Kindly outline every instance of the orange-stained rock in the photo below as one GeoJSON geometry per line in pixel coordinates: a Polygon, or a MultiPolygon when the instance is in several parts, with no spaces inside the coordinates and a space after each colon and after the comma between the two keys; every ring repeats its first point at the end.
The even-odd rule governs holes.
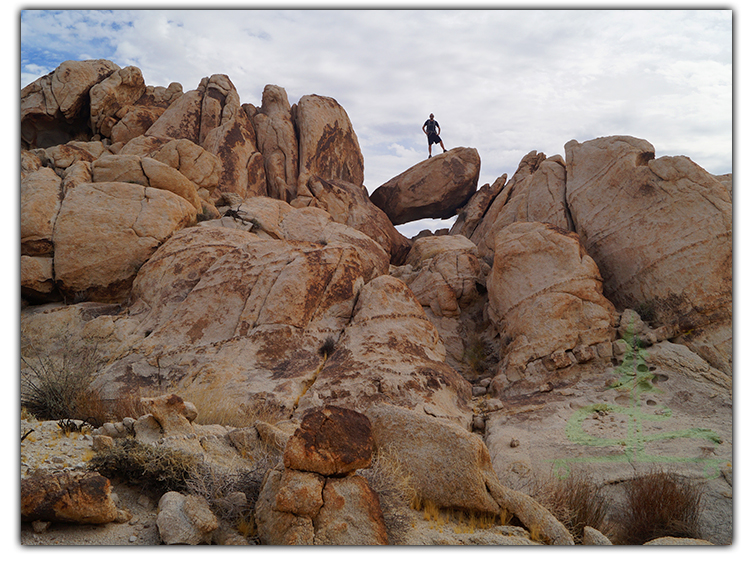
{"type": "Polygon", "coordinates": [[[366,416],[355,411],[335,406],[325,406],[321,408],[310,410],[303,416],[301,425],[289,440],[284,453],[284,466],[288,469],[312,472],[327,476],[336,475],[345,475],[359,469],[364,469],[370,466],[372,458],[373,444],[370,421],[366,416]]]}
{"type": "Polygon", "coordinates": [[[30,478],[21,479],[21,518],[23,522],[42,521],[88,524],[105,524],[115,521],[118,517],[118,510],[111,494],[111,484],[108,479],[95,472],[78,473],[74,472],[53,473],[38,469],[30,478]]]}

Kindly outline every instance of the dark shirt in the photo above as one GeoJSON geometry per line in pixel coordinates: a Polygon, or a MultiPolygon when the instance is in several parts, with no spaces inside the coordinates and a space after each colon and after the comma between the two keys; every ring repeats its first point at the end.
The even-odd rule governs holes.
{"type": "Polygon", "coordinates": [[[427,133],[436,133],[439,126],[438,122],[436,120],[428,119],[425,123],[424,125],[426,128],[427,133]]]}

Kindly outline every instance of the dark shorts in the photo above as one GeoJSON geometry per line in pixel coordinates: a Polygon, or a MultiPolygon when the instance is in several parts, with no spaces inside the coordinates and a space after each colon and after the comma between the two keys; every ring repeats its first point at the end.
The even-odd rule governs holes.
{"type": "Polygon", "coordinates": [[[427,133],[428,139],[428,145],[437,144],[441,142],[441,138],[435,133],[427,133]]]}

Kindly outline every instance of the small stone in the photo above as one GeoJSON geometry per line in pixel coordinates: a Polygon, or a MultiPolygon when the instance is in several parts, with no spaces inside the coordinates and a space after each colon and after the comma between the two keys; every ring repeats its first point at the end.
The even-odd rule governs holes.
{"type": "Polygon", "coordinates": [[[486,394],[487,393],[487,389],[486,387],[478,386],[473,386],[472,389],[472,393],[473,397],[478,397],[486,394]]]}
{"type": "Polygon", "coordinates": [[[514,448],[519,446],[520,444],[519,440],[515,438],[512,438],[510,443],[510,447],[514,448]]]}
{"type": "Polygon", "coordinates": [[[137,541],[138,537],[134,535],[131,535],[129,538],[129,542],[132,543],[133,543],[137,541]]]}
{"type": "Polygon", "coordinates": [[[33,531],[38,534],[44,533],[48,529],[51,524],[51,521],[33,521],[32,524],[33,531]]]}
{"type": "Polygon", "coordinates": [[[473,431],[480,431],[478,432],[484,431],[485,427],[485,423],[484,419],[480,416],[477,416],[473,418],[473,431]]]}

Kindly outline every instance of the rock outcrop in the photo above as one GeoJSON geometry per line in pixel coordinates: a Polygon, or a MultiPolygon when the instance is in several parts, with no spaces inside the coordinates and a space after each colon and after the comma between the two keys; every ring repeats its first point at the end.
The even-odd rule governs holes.
{"type": "Polygon", "coordinates": [[[604,282],[604,293],[620,310],[627,307],[646,311],[657,325],[675,325],[684,335],[681,339],[718,369],[730,374],[732,367],[732,206],[730,194],[718,180],[685,157],[663,157],[656,159],[654,147],[646,141],[629,137],[607,137],[580,144],[571,140],[566,146],[568,168],[567,197],[574,224],[586,249],[599,266],[604,282]]]}
{"type": "MultiPolygon", "coordinates": [[[[244,103],[227,75],[206,76],[194,90],[147,86],[139,69],[100,60],[66,63],[21,91],[20,232],[22,374],[33,378],[34,359],[69,366],[79,346],[96,347],[98,361],[87,374],[104,407],[118,408],[126,398],[138,398],[147,413],[100,423],[90,442],[100,453],[121,443],[174,448],[213,470],[247,469],[266,476],[234,497],[241,520],[249,526],[253,506],[260,538],[245,538],[218,515],[225,497],[198,504],[181,490],[164,501],[157,540],[168,543],[371,544],[398,543],[571,544],[571,535],[545,506],[521,491],[550,470],[562,477],[575,467],[594,477],[611,505],[621,504],[615,481],[625,481],[646,464],[668,464],[684,476],[704,481],[709,498],[702,520],[711,543],[724,544],[732,540],[732,175],[712,176],[685,157],[659,157],[649,142],[623,135],[566,144],[564,157],[528,152],[509,181],[506,173],[477,191],[481,160],[476,149],[456,148],[407,169],[368,195],[358,139],[345,109],[332,97],[308,94],[291,106],[283,87],[267,85],[260,106],[244,103]],[[372,464],[372,448],[383,456],[396,454],[422,501],[453,515],[486,517],[492,526],[469,537],[408,524],[414,507],[375,480],[382,465],[372,464]],[[201,424],[190,394],[207,394],[243,418],[257,418],[241,427],[201,424]],[[406,239],[394,226],[422,218],[449,218],[458,214],[454,227],[406,239]],[[509,516],[517,527],[494,524],[509,516]]],[[[67,475],[43,486],[44,513],[63,512],[55,493],[82,498],[81,486],[67,475]]],[[[38,462],[24,457],[22,473],[28,479],[38,462]]],[[[104,499],[102,524],[111,518],[111,505],[104,499]]],[[[587,542],[606,542],[589,529],[587,542]]]]}

